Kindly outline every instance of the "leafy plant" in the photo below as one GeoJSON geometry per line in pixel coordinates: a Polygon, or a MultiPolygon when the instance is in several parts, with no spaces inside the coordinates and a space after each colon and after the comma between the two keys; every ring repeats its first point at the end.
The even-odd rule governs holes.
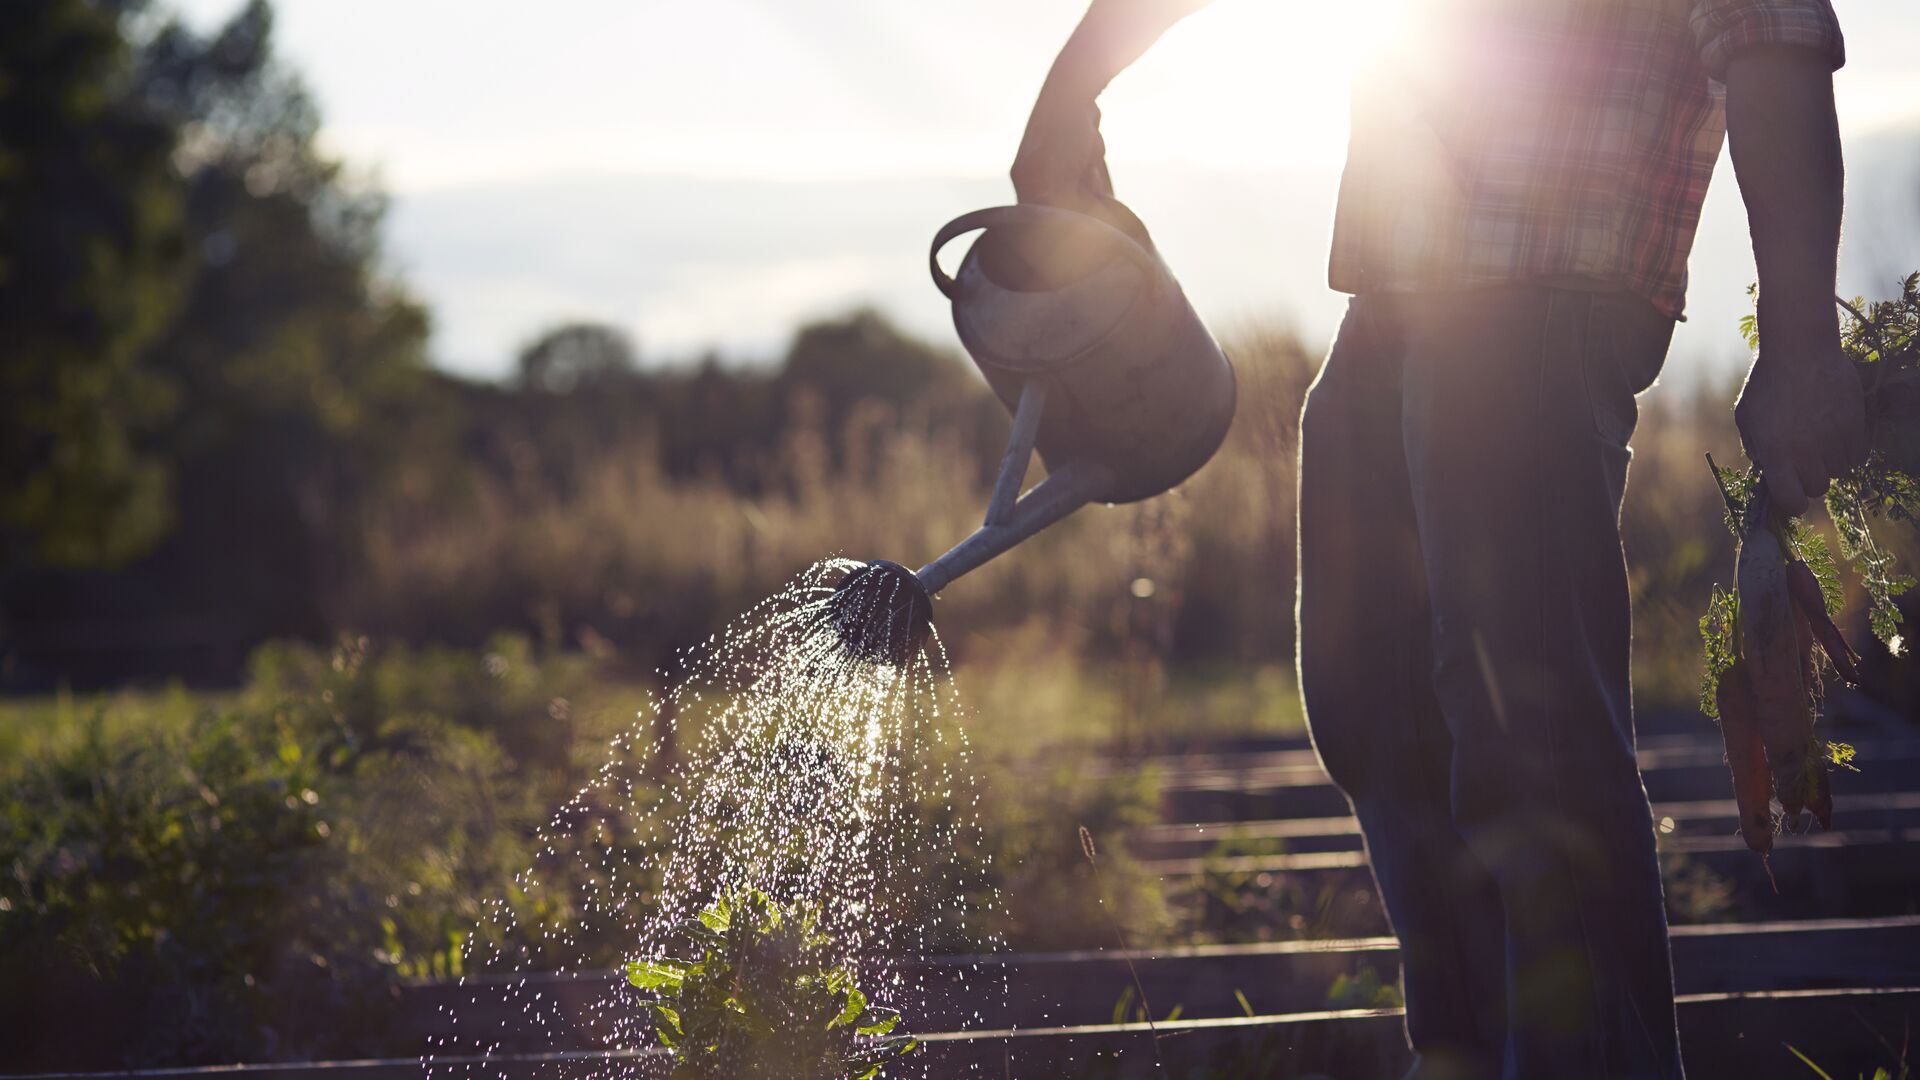
{"type": "MultiPolygon", "coordinates": [[[[1146,1006],[1137,1000],[1135,985],[1131,983],[1123,987],[1110,1014],[1110,1023],[1117,1025],[1131,1022],[1152,1025],[1156,1023],[1146,1006]]],[[[1157,1023],[1174,1024],[1184,1016],[1184,1005],[1176,1004],[1157,1023]]]]}
{"type": "Polygon", "coordinates": [[[1858,566],[1869,601],[1872,631],[1897,655],[1903,646],[1898,630],[1901,617],[1894,598],[1911,587],[1914,579],[1892,571],[1893,558],[1876,543],[1869,524],[1876,518],[1920,525],[1920,437],[1920,271],[1903,280],[1899,297],[1865,305],[1859,300],[1843,305],[1850,317],[1843,331],[1843,345],[1855,360],[1867,389],[1871,451],[1867,462],[1833,484],[1827,496],[1827,509],[1838,535],[1842,555],[1858,566]]]}
{"type": "MultiPolygon", "coordinates": [[[[1084,856],[1095,876],[1096,898],[1121,949],[1133,984],[1132,989],[1137,990],[1140,998],[1140,1018],[1147,1026],[1152,1042],[1156,1064],[1164,1075],[1166,1070],[1159,1046],[1160,1035],[1152,1017],[1152,1009],[1136,966],[1129,955],[1132,949],[1124,931],[1105,905],[1104,890],[1099,879],[1098,852],[1092,833],[1084,824],[1078,827],[1078,835],[1084,856]]],[[[1114,1008],[1115,1023],[1120,1023],[1127,1011],[1130,995],[1124,995],[1114,1008]]],[[[1168,1017],[1168,1022],[1176,1020],[1182,1008],[1178,1005],[1168,1017]]]]}
{"type": "MultiPolygon", "coordinates": [[[[1804,1064],[1821,1080],[1837,1080],[1832,1074],[1815,1062],[1806,1053],[1788,1043],[1787,1048],[1794,1057],[1804,1064]]],[[[1906,1080],[1910,1074],[1907,1065],[1902,1061],[1898,1077],[1886,1067],[1877,1067],[1870,1080],[1906,1080]]],[[[1859,1074],[1862,1080],[1867,1080],[1864,1074],[1859,1074]]]]}
{"type": "Polygon", "coordinates": [[[1245,943],[1277,940],[1349,937],[1381,932],[1378,913],[1372,906],[1371,880],[1364,870],[1332,877],[1273,872],[1247,867],[1243,860],[1285,855],[1289,849],[1285,839],[1249,837],[1231,829],[1206,852],[1185,896],[1184,939],[1208,943],[1245,943]]]}
{"type": "MultiPolygon", "coordinates": [[[[546,732],[565,749],[570,732],[551,715],[559,688],[585,679],[577,661],[538,657],[524,641],[502,637],[485,656],[384,647],[349,637],[333,650],[286,644],[257,652],[248,684],[222,694],[170,693],[158,702],[127,695],[55,711],[52,729],[16,741],[0,759],[0,1029],[21,1034],[5,1043],[7,1064],[45,1071],[389,1054],[413,1039],[388,1003],[402,980],[460,978],[474,960],[506,951],[551,968],[542,930],[579,928],[582,902],[607,866],[649,866],[654,836],[626,813],[596,815],[607,857],[579,865],[540,858],[530,839],[542,808],[564,797],[570,784],[557,765],[539,769],[503,748],[546,732]],[[482,917],[492,896],[515,911],[509,927],[482,917]],[[540,869],[538,889],[511,876],[530,862],[540,869]]],[[[627,939],[579,937],[592,962],[613,964],[627,939]]],[[[640,784],[635,806],[652,797],[640,784]]]]}
{"type": "Polygon", "coordinates": [[[830,938],[819,930],[817,914],[802,904],[784,904],[757,890],[742,890],[720,898],[681,927],[694,958],[631,960],[624,969],[632,986],[655,995],[645,1000],[655,1035],[673,1060],[672,1080],[726,1080],[746,1076],[792,1077],[801,1080],[867,1080],[879,1076],[883,1065],[917,1048],[916,1038],[893,1031],[901,1020],[897,1011],[870,1003],[847,966],[832,956],[830,938]]]}
{"type": "MultiPolygon", "coordinates": [[[[1658,853],[1668,918],[1671,923],[1698,924],[1729,921],[1736,910],[1737,889],[1733,880],[1685,854],[1664,846],[1658,853]]],[[[1661,833],[1662,841],[1668,834],[1661,833]]]]}
{"type": "Polygon", "coordinates": [[[1391,982],[1383,982],[1377,970],[1368,966],[1357,973],[1341,973],[1335,977],[1327,992],[1327,1006],[1332,1009],[1386,1009],[1403,1007],[1404,1003],[1399,987],[1391,982]]]}

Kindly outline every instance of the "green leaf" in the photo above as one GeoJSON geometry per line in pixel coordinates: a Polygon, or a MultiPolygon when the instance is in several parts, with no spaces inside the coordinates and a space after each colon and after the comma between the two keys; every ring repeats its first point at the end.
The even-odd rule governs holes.
{"type": "Polygon", "coordinates": [[[1750,469],[1722,468],[1714,462],[1712,455],[1708,454],[1706,459],[1715,482],[1723,499],[1723,524],[1737,540],[1742,533],[1746,512],[1758,485],[1757,473],[1750,469]]]}
{"type": "Polygon", "coordinates": [[[1782,1044],[1796,1057],[1805,1064],[1818,1076],[1825,1080],[1833,1080],[1832,1076],[1816,1064],[1804,1053],[1790,1044],[1782,1044]]]}
{"type": "Polygon", "coordinates": [[[636,960],[628,963],[625,970],[628,981],[637,988],[644,990],[652,990],[664,988],[677,988],[689,974],[687,965],[674,961],[652,961],[636,960]]]}
{"type": "Polygon", "coordinates": [[[1827,511],[1838,535],[1840,556],[1855,564],[1869,602],[1869,623],[1875,635],[1897,655],[1904,650],[1899,609],[1893,600],[1910,582],[1894,570],[1894,558],[1873,536],[1873,524],[1884,520],[1920,526],[1920,295],[1911,276],[1900,283],[1900,296],[1879,303],[1843,302],[1841,348],[1855,364],[1866,388],[1871,450],[1865,462],[1834,482],[1827,493],[1827,511]]]}
{"type": "Polygon", "coordinates": [[[1795,555],[1807,563],[1819,583],[1826,612],[1831,616],[1838,616],[1844,611],[1845,593],[1834,558],[1821,534],[1805,524],[1798,524],[1793,531],[1791,546],[1795,555]]]}
{"type": "Polygon", "coordinates": [[[682,921],[677,928],[678,932],[694,944],[710,946],[720,944],[723,936],[700,919],[690,918],[682,921]]]}
{"type": "Polygon", "coordinates": [[[1827,758],[1834,766],[1856,772],[1860,771],[1853,763],[1856,753],[1855,747],[1847,743],[1829,741],[1825,745],[1827,758]]]}
{"type": "Polygon", "coordinates": [[[853,1023],[858,1020],[866,1008],[867,1000],[865,994],[857,988],[850,988],[847,992],[846,1002],[840,1012],[828,1025],[829,1029],[853,1023]]]}
{"type": "Polygon", "coordinates": [[[882,1067],[887,1061],[912,1052],[920,1045],[915,1037],[903,1034],[881,1037],[857,1048],[842,1059],[849,1066],[856,1069],[862,1066],[882,1067]]]}
{"type": "Polygon", "coordinates": [[[901,1018],[899,1012],[889,1009],[875,1008],[867,1011],[856,1030],[859,1035],[880,1036],[889,1034],[898,1024],[901,1018]]]}
{"type": "Polygon", "coordinates": [[[654,1015],[654,1030],[662,1045],[670,1049],[678,1043],[684,1034],[681,1025],[680,1012],[664,1003],[654,1002],[648,1004],[654,1015]]]}
{"type": "Polygon", "coordinates": [[[1702,640],[1704,663],[1699,699],[1699,709],[1708,717],[1718,719],[1717,693],[1721,677],[1737,660],[1738,599],[1732,589],[1723,589],[1716,584],[1711,591],[1707,613],[1698,622],[1702,640]]]}

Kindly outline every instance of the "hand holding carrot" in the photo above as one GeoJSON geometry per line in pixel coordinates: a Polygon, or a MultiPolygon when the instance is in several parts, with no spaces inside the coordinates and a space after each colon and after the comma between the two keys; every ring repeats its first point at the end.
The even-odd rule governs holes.
{"type": "Polygon", "coordinates": [[[1868,449],[1864,391],[1855,367],[1842,350],[1835,329],[1825,328],[1799,335],[1775,332],[1771,326],[1750,372],[1735,409],[1735,418],[1748,456],[1760,470],[1775,509],[1788,518],[1805,513],[1811,499],[1823,496],[1832,482],[1865,460],[1868,449]]]}

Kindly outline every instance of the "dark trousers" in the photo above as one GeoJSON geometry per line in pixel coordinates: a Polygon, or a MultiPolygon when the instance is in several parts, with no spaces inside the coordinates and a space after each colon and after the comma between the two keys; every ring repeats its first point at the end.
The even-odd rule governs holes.
{"type": "Polygon", "coordinates": [[[1629,675],[1629,593],[1618,526],[1638,394],[1653,381],[1665,356],[1673,322],[1632,294],[1525,285],[1445,294],[1357,296],[1303,410],[1299,515],[1299,669],[1309,724],[1324,767],[1350,798],[1401,950],[1408,1039],[1417,1057],[1412,1076],[1563,1080],[1681,1077],[1666,926],[1649,803],[1635,763],[1629,675]]]}

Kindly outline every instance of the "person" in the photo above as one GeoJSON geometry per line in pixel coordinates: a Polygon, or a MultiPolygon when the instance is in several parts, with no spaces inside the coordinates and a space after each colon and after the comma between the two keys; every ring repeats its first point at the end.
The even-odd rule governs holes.
{"type": "MultiPolygon", "coordinates": [[[[1842,32],[1827,0],[1414,0],[1405,46],[1354,80],[1350,144],[1335,211],[1329,284],[1353,297],[1302,414],[1299,507],[1298,669],[1315,750],[1354,808],[1400,950],[1413,1078],[1680,1078],[1667,929],[1649,803],[1635,763],[1629,676],[1629,592],[1618,525],[1639,395],[1656,379],[1684,300],[1687,254],[1721,142],[1729,140],[1757,259],[1759,349],[1734,411],[1738,428],[1777,508],[1795,514],[1866,453],[1863,389],[1840,349],[1834,296],[1843,171],[1830,74],[1844,62],[1842,32]]],[[[1047,75],[1011,172],[1021,200],[1098,208],[1111,198],[1096,100],[1109,82],[1205,0],[1095,0],[1047,75]]]]}

